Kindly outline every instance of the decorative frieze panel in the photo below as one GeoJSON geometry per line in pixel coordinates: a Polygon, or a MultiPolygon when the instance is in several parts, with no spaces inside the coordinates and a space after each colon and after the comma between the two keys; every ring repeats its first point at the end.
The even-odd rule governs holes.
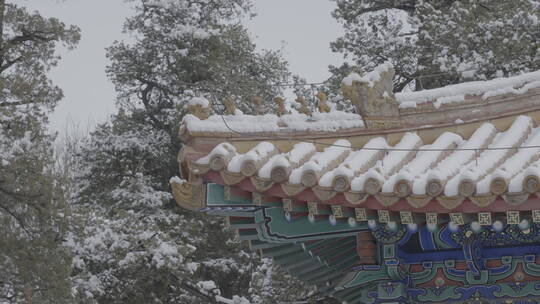
{"type": "Polygon", "coordinates": [[[507,211],[507,224],[512,225],[518,225],[520,222],[520,215],[519,211],[507,211]]]}
{"type": "Polygon", "coordinates": [[[388,210],[378,210],[378,215],[380,224],[381,223],[389,223],[391,221],[390,216],[390,214],[388,210]]]}
{"type": "Polygon", "coordinates": [[[449,214],[450,218],[451,222],[452,222],[457,225],[464,225],[465,223],[462,213],[451,213],[449,214]]]}
{"type": "Polygon", "coordinates": [[[355,217],[356,221],[361,222],[369,221],[368,220],[367,213],[365,208],[355,208],[355,217]]]}
{"type": "Polygon", "coordinates": [[[284,199],[282,200],[283,204],[283,210],[286,212],[292,212],[293,210],[293,206],[292,199],[284,199]]]}
{"type": "Polygon", "coordinates": [[[318,208],[318,204],[314,202],[309,202],[307,203],[308,207],[308,211],[310,215],[318,215],[319,213],[318,208]]]}
{"type": "Polygon", "coordinates": [[[534,223],[540,223],[540,210],[533,210],[532,213],[532,218],[534,223]]]}
{"type": "Polygon", "coordinates": [[[481,226],[488,226],[492,224],[491,212],[482,212],[478,214],[478,221],[481,226]]]}
{"type": "Polygon", "coordinates": [[[344,217],[343,212],[343,208],[340,206],[332,206],[331,209],[332,209],[332,213],[335,217],[336,218],[342,218],[344,217]]]}
{"type": "Polygon", "coordinates": [[[405,211],[404,212],[400,212],[400,215],[401,223],[405,225],[412,224],[414,224],[414,220],[411,212],[405,211]]]}
{"type": "Polygon", "coordinates": [[[438,215],[437,213],[429,212],[427,213],[426,214],[426,223],[429,225],[437,225],[438,223],[438,215]]]}

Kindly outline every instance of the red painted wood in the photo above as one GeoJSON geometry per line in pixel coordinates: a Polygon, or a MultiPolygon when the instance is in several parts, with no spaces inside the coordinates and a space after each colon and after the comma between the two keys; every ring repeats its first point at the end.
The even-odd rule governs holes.
{"type": "MultiPolygon", "coordinates": [[[[323,201],[318,198],[311,189],[307,189],[292,198],[301,201],[308,202],[316,202],[322,205],[340,205],[353,208],[363,208],[379,210],[381,209],[399,212],[400,211],[409,211],[418,213],[433,212],[441,213],[458,212],[467,213],[490,212],[505,212],[509,210],[520,211],[528,211],[540,209],[540,198],[533,194],[527,201],[519,205],[510,205],[506,203],[502,197],[498,197],[495,201],[486,207],[481,208],[468,199],[465,199],[460,205],[453,209],[447,209],[440,204],[435,198],[425,206],[420,208],[416,208],[410,205],[405,199],[401,199],[393,205],[388,207],[381,205],[375,197],[369,197],[365,202],[356,205],[348,202],[343,194],[338,194],[332,199],[327,201],[323,201]]],[[[266,195],[281,198],[288,198],[278,183],[263,193],[266,195]]],[[[208,181],[224,185],[225,184],[219,173],[211,171],[205,174],[204,178],[208,181]]],[[[257,192],[249,177],[234,186],[246,191],[253,192],[257,192]]]]}

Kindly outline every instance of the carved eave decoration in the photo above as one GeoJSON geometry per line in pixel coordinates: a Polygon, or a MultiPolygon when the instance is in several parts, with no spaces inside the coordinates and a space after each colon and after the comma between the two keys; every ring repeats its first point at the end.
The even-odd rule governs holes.
{"type": "Polygon", "coordinates": [[[182,207],[186,209],[194,211],[198,211],[206,206],[206,199],[205,186],[201,183],[193,183],[183,180],[171,180],[171,184],[173,196],[178,204],[182,207]]]}

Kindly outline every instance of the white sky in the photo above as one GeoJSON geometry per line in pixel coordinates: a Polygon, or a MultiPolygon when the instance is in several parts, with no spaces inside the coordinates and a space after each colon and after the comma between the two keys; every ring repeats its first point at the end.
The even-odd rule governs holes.
{"type": "MultiPolygon", "coordinates": [[[[68,24],[78,25],[82,31],[82,39],[76,50],[63,54],[63,58],[58,67],[52,71],[50,77],[63,89],[65,96],[51,118],[51,129],[62,133],[66,127],[87,130],[97,123],[104,121],[115,111],[115,95],[114,88],[105,75],[107,60],[105,56],[105,48],[111,45],[113,41],[124,39],[121,32],[124,19],[132,14],[130,5],[121,0],[12,0],[17,4],[26,6],[31,10],[38,10],[43,15],[56,17],[68,24]]],[[[342,60],[340,55],[331,52],[329,43],[342,34],[342,29],[330,15],[335,3],[330,0],[254,0],[258,16],[246,23],[260,49],[279,49],[284,44],[285,55],[290,64],[291,71],[313,82],[324,81],[329,75],[327,68],[330,64],[339,64],[342,60]]]]}

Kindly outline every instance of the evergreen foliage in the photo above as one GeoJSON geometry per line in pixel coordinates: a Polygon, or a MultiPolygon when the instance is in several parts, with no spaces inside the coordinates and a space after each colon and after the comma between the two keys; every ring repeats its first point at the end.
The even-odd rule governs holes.
{"type": "Polygon", "coordinates": [[[0,303],[70,303],[71,290],[70,285],[71,257],[63,242],[68,229],[67,210],[61,178],[54,169],[54,158],[52,146],[53,137],[46,131],[47,115],[62,97],[62,91],[51,83],[46,74],[60,59],[56,52],[56,46],[63,45],[71,50],[79,41],[79,29],[73,26],[69,27],[55,18],[45,18],[7,1],[0,0],[0,232],[0,303]]]}
{"type": "Polygon", "coordinates": [[[106,69],[118,92],[118,114],[113,116],[110,122],[99,126],[81,146],[75,159],[77,176],[75,182],[76,192],[72,199],[75,217],[69,242],[75,253],[73,283],[80,303],[216,303],[219,299],[236,303],[274,303],[306,297],[310,290],[276,270],[269,260],[261,260],[244,245],[235,243],[234,237],[220,218],[210,218],[180,209],[173,200],[168,182],[171,177],[178,175],[177,153],[182,147],[177,135],[186,102],[195,95],[211,99],[215,112],[224,111],[220,103],[232,94],[238,98],[237,106],[244,112],[252,112],[254,108],[249,99],[257,95],[268,101],[281,91],[271,84],[286,81],[289,76],[286,64],[279,53],[268,51],[258,53],[239,20],[250,13],[251,3],[245,0],[169,1],[141,0],[137,2],[135,15],[126,21],[125,30],[136,39],[131,43],[117,42],[107,50],[111,65],[106,69]]]}
{"type": "Polygon", "coordinates": [[[527,0],[500,1],[484,0],[438,0],[434,1],[400,0],[335,0],[338,7],[332,14],[344,27],[346,34],[332,43],[333,50],[343,54],[350,63],[339,67],[331,67],[332,72],[339,78],[351,71],[351,64],[370,70],[386,61],[392,62],[396,69],[395,90],[400,91],[408,87],[415,89],[428,89],[471,80],[480,80],[512,75],[540,69],[540,49],[538,28],[540,28],[540,2],[527,0]]]}

